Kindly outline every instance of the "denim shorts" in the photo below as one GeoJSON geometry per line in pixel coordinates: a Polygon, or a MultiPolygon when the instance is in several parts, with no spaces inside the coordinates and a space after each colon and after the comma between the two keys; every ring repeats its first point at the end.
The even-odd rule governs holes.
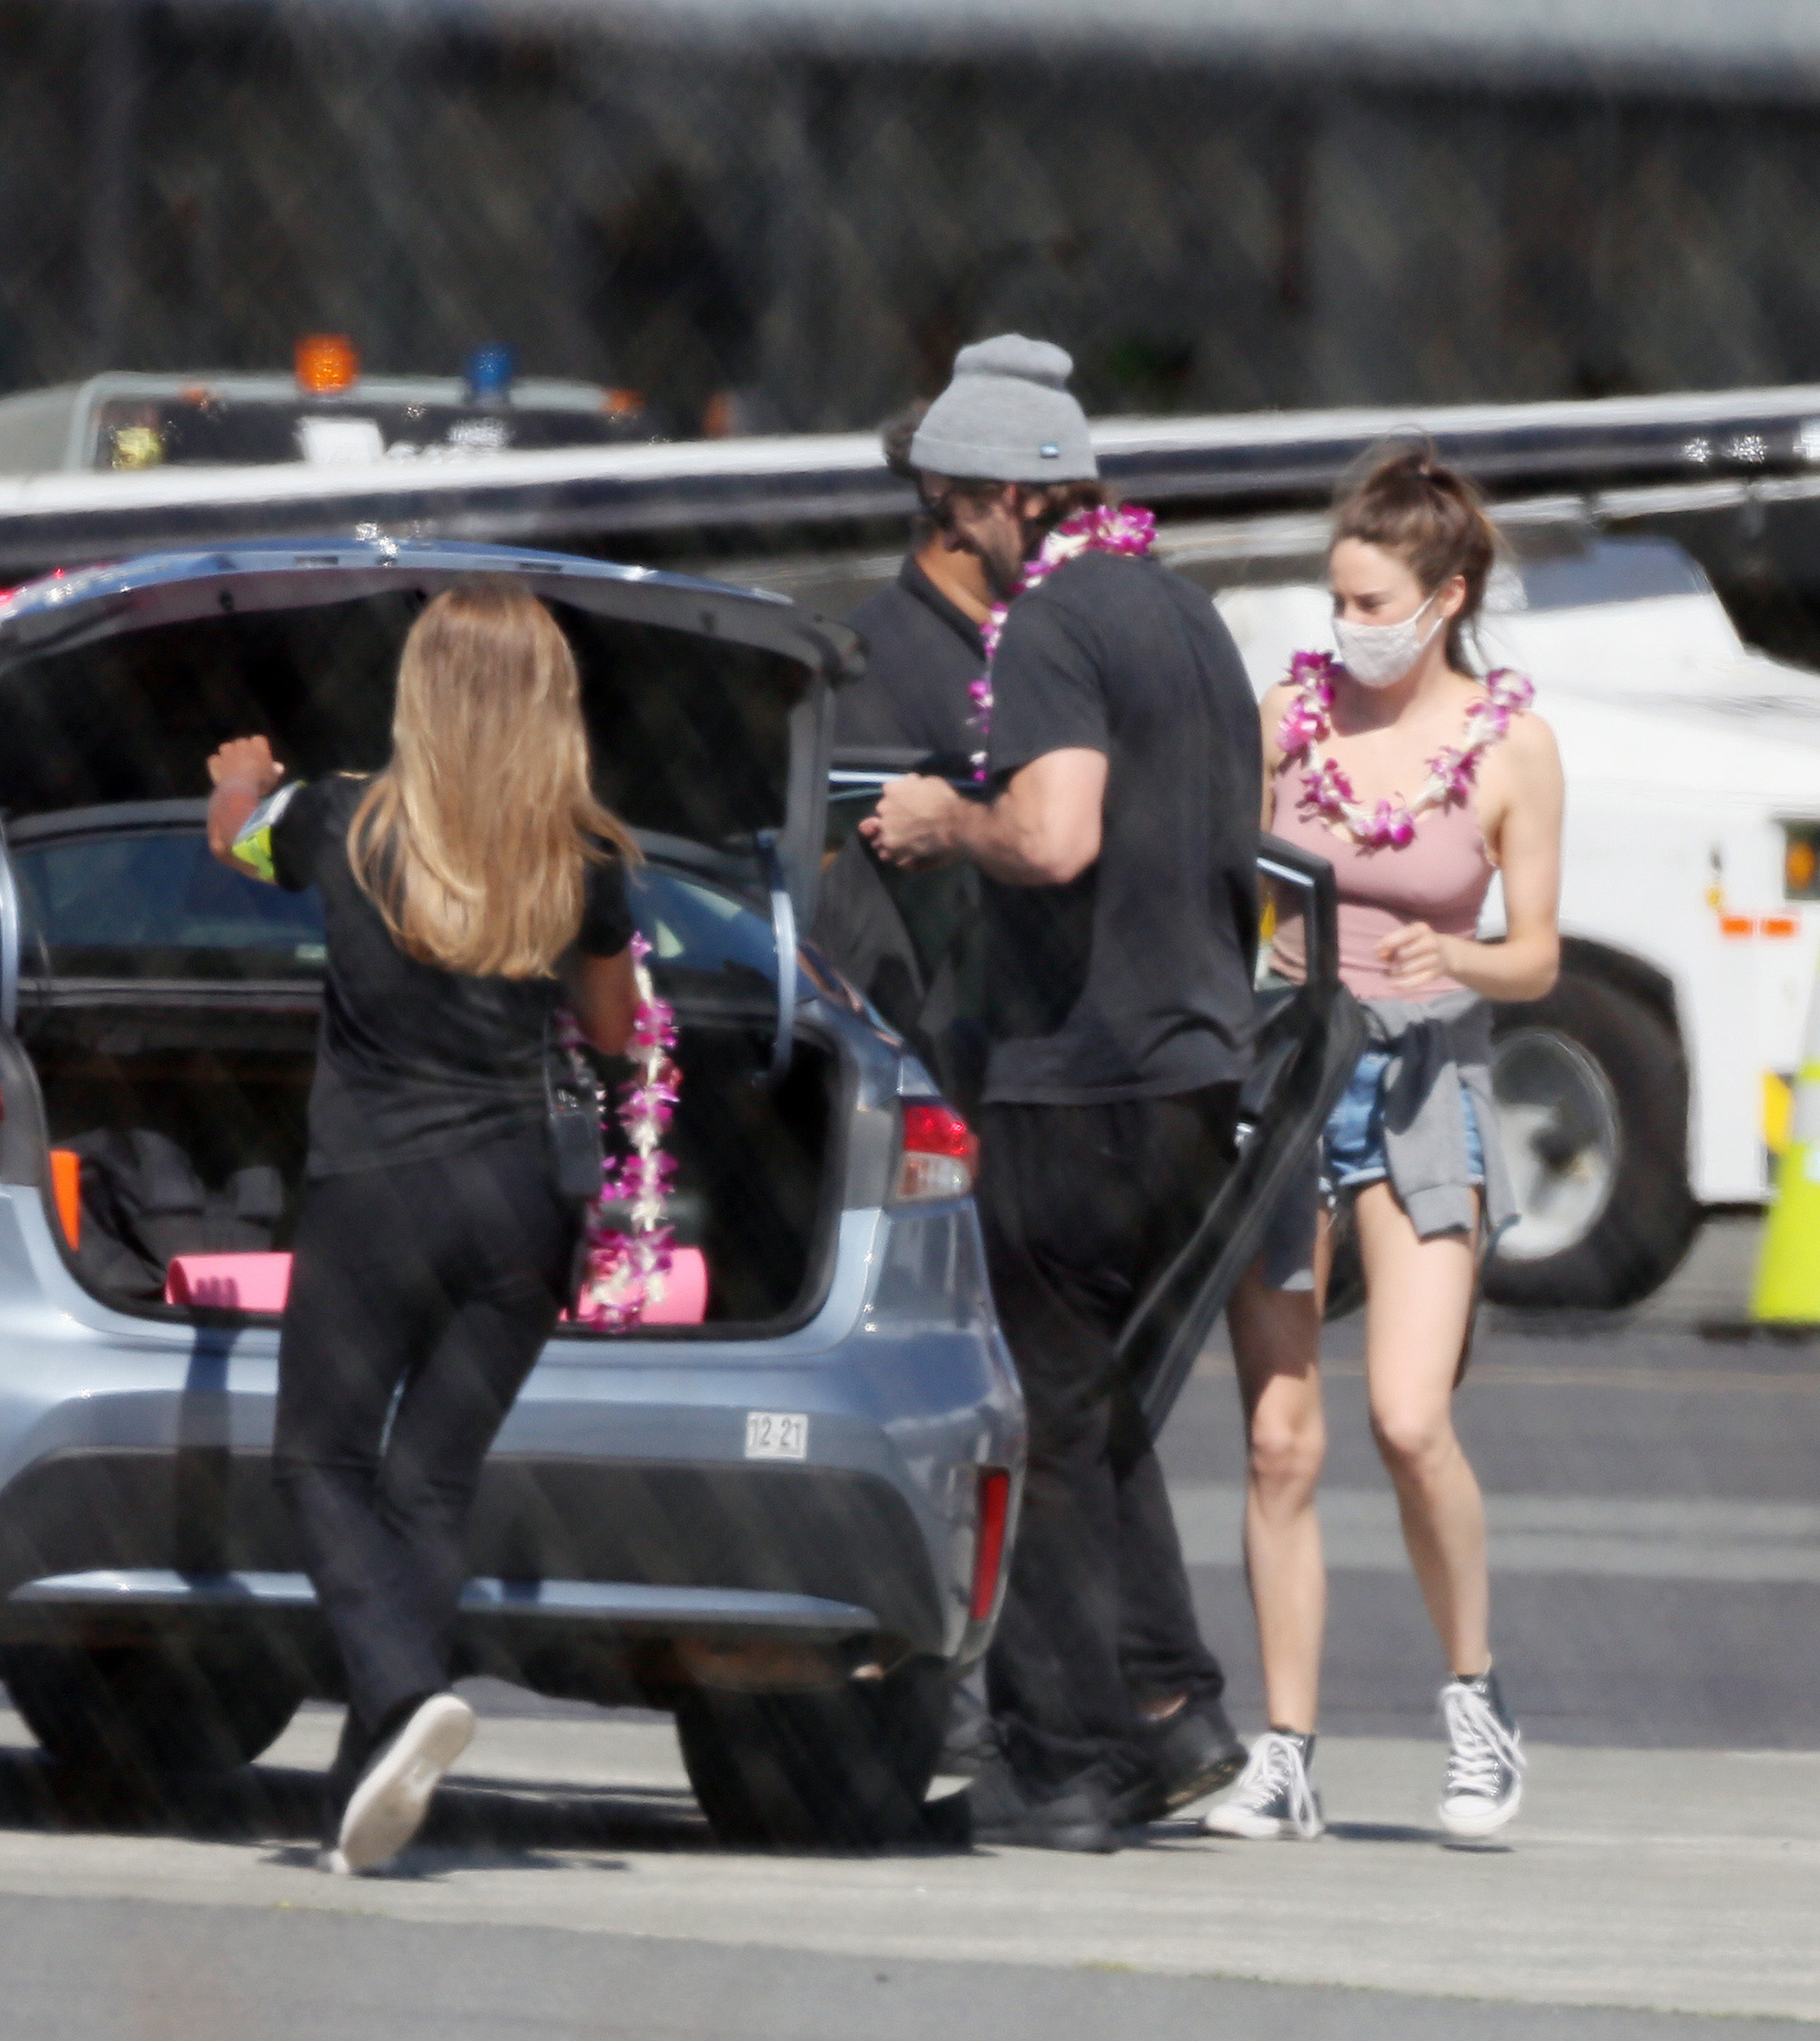
{"type": "MultiPolygon", "coordinates": [[[[1345,1091],[1330,1112],[1317,1155],[1311,1154],[1279,1199],[1266,1229],[1262,1244],[1263,1277],[1268,1288],[1302,1292],[1312,1288],[1312,1245],[1318,1212],[1323,1205],[1330,1210],[1341,1192],[1352,1192],[1390,1177],[1383,1127],[1383,1079],[1390,1060],[1388,1051],[1372,1046],[1363,1052],[1345,1091]]],[[[1467,1153],[1473,1184],[1483,1184],[1483,1148],[1471,1098],[1462,1089],[1467,1153]]]]}
{"type": "MultiPolygon", "coordinates": [[[[1354,1190],[1387,1178],[1390,1173],[1383,1132],[1382,1081],[1390,1060],[1389,1051],[1372,1046],[1364,1051],[1348,1086],[1330,1113],[1323,1136],[1323,1187],[1334,1192],[1354,1190]]],[[[1476,1116],[1470,1096],[1462,1089],[1467,1153],[1473,1184],[1483,1183],[1483,1151],[1476,1116]]]]}

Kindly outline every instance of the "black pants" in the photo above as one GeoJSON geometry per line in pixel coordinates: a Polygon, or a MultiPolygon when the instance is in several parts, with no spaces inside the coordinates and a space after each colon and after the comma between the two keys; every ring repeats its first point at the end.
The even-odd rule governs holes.
{"type": "Polygon", "coordinates": [[[542,1128],[456,1156],[310,1180],[299,1222],[280,1346],[274,1470],[298,1521],[307,1566],[345,1664],[352,1730],[370,1740],[406,1705],[449,1684],[451,1630],[467,1571],[465,1524],[485,1455],[558,1317],[571,1265],[577,1219],[557,1195],[542,1128]]]}
{"type": "Polygon", "coordinates": [[[981,1207],[994,1299],[1025,1390],[1030,1431],[1028,1470],[1002,1619],[988,1660],[988,1697],[1014,1770],[1033,1780],[1057,1782],[1131,1743],[1139,1732],[1135,1700],[1218,1694],[1224,1675],[1199,1637],[1176,1528],[1152,1440],[1114,1353],[1117,1333],[1154,1278],[1181,1247],[1234,1163],[1238,1086],[1220,1086],[1190,1095],[1105,1105],[988,1106],[982,1116],[981,1207]]]}

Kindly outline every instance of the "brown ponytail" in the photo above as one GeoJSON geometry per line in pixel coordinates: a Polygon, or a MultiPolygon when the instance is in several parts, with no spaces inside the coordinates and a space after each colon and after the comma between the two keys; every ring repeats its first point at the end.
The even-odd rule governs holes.
{"type": "Polygon", "coordinates": [[[1440,461],[1431,446],[1404,444],[1375,454],[1368,471],[1343,494],[1336,509],[1331,543],[1349,539],[1379,547],[1398,556],[1412,571],[1426,596],[1457,574],[1466,581],[1466,598],[1459,613],[1450,622],[1446,649],[1449,663],[1458,671],[1469,671],[1467,646],[1471,626],[1481,607],[1497,548],[1495,532],[1476,488],[1466,477],[1440,461]]]}

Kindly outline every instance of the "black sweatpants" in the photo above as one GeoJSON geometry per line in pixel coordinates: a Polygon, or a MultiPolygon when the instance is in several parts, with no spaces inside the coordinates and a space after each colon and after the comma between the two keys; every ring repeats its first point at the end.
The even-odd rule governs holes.
{"type": "Polygon", "coordinates": [[[1234,1164],[1238,1086],[1221,1086],[1182,1096],[1103,1105],[989,1105],[982,1115],[981,1209],[994,1300],[1025,1391],[1030,1432],[1028,1470],[1001,1622],[987,1661],[988,1699],[1014,1770],[1030,1780],[1057,1783],[1134,1743],[1140,1728],[1134,1700],[1218,1694],[1224,1675],[1199,1637],[1175,1523],[1150,1434],[1115,1356],[1116,1339],[1138,1300],[1184,1243],[1234,1164]]]}
{"type": "Polygon", "coordinates": [[[558,1195],[542,1127],[460,1154],[309,1180],[300,1218],[280,1344],[274,1471],[296,1514],[308,1571],[345,1663],[352,1729],[370,1740],[402,1707],[448,1685],[452,1627],[467,1570],[465,1524],[486,1453],[557,1319],[569,1275],[578,1221],[558,1195]]]}

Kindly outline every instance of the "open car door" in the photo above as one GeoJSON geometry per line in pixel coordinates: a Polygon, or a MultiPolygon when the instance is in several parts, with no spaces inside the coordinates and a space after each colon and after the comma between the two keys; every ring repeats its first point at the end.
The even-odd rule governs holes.
{"type": "Polygon", "coordinates": [[[1243,1097],[1239,1161],[1189,1240],[1133,1312],[1118,1343],[1153,1433],[1160,1430],[1244,1268],[1256,1255],[1275,1202],[1306,1162],[1365,1045],[1364,1016],[1339,981],[1336,886],[1331,864],[1266,834],[1260,838],[1258,872],[1265,932],[1299,919],[1307,936],[1308,978],[1299,985],[1272,973],[1266,951],[1259,963],[1257,1058],[1243,1097]]]}
{"type": "MultiPolygon", "coordinates": [[[[1336,892],[1331,864],[1268,835],[1259,838],[1259,881],[1265,934],[1294,922],[1304,928],[1309,975],[1297,985],[1273,972],[1267,950],[1259,962],[1257,1059],[1242,1101],[1240,1161],[1187,1244],[1134,1310],[1119,1347],[1153,1430],[1160,1430],[1243,1269],[1256,1254],[1274,1203],[1309,1157],[1364,1046],[1363,1017],[1339,981],[1336,892]]],[[[912,1044],[963,1110],[972,1109],[985,1048],[968,1022],[969,987],[978,970],[976,882],[970,865],[909,873],[880,865],[854,838],[889,777],[917,766],[910,756],[844,749],[835,753],[828,809],[830,859],[817,934],[838,964],[912,1044]]]]}

